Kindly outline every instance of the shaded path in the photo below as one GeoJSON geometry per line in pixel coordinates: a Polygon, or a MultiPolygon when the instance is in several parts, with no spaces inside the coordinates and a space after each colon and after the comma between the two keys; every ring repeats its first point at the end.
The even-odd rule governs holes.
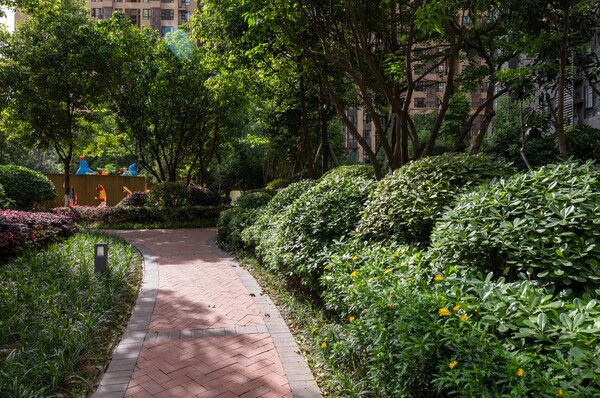
{"type": "Polygon", "coordinates": [[[94,398],[192,397],[321,397],[313,377],[288,328],[270,299],[262,294],[259,286],[247,271],[214,244],[216,229],[120,231],[116,233],[135,245],[144,254],[144,282],[131,319],[94,398]]]}

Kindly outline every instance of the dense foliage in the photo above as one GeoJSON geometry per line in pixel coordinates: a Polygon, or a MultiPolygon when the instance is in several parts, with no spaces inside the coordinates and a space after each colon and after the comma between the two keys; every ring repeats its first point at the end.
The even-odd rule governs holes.
{"type": "Polygon", "coordinates": [[[384,178],[370,197],[357,229],[358,234],[364,238],[385,241],[394,241],[427,245],[429,241],[429,237],[434,224],[443,213],[446,207],[451,205],[458,194],[473,188],[480,184],[488,183],[492,178],[506,175],[512,173],[512,169],[505,164],[492,161],[489,157],[481,155],[471,156],[464,154],[446,154],[417,160],[409,164],[384,178]]]}
{"type": "Polygon", "coordinates": [[[303,286],[313,293],[320,293],[319,280],[328,256],[328,252],[334,245],[336,240],[351,232],[359,218],[367,198],[377,185],[373,178],[362,177],[351,168],[343,168],[326,175],[316,185],[308,187],[282,214],[273,227],[273,233],[278,237],[269,241],[269,245],[261,243],[261,252],[267,265],[288,277],[292,281],[303,286]]]}
{"type": "Polygon", "coordinates": [[[0,210],[0,262],[5,262],[10,258],[28,249],[39,249],[44,247],[51,243],[62,240],[73,234],[77,229],[73,217],[66,215],[58,215],[49,213],[37,212],[26,212],[6,210],[0,210]]]}
{"type": "Polygon", "coordinates": [[[445,214],[437,225],[432,237],[433,249],[439,257],[441,267],[463,270],[478,269],[486,272],[491,271],[498,276],[504,275],[512,281],[518,277],[563,286],[587,284],[593,289],[600,281],[600,179],[600,171],[592,164],[566,163],[542,167],[538,170],[518,175],[512,178],[494,181],[489,187],[483,187],[459,198],[454,208],[445,214]]]}
{"type": "Polygon", "coordinates": [[[120,201],[117,205],[119,207],[140,207],[147,206],[148,202],[148,193],[143,191],[136,191],[127,196],[120,201]]]}
{"type": "Polygon", "coordinates": [[[582,161],[591,160],[598,162],[600,161],[600,129],[597,129],[590,126],[580,124],[572,127],[567,131],[566,136],[567,145],[569,152],[574,158],[582,161]]]}
{"type": "Polygon", "coordinates": [[[11,206],[15,209],[20,210],[35,210],[44,207],[44,205],[57,199],[57,193],[56,189],[52,183],[47,177],[36,171],[21,166],[11,165],[0,165],[0,183],[3,187],[6,195],[13,203],[11,206]]]}
{"type": "Polygon", "coordinates": [[[150,206],[177,207],[183,207],[187,205],[189,200],[189,192],[186,184],[179,182],[163,182],[152,187],[147,197],[147,201],[150,206]]]}
{"type": "Polygon", "coordinates": [[[221,204],[221,199],[218,194],[214,193],[208,188],[196,185],[188,185],[188,204],[191,206],[216,206],[221,204]]]}
{"type": "Polygon", "coordinates": [[[235,200],[234,205],[235,206],[242,209],[255,209],[266,206],[275,195],[277,191],[266,189],[257,189],[243,192],[240,197],[235,200]]]}
{"type": "Polygon", "coordinates": [[[134,303],[137,291],[138,271],[135,266],[135,250],[120,239],[106,235],[78,234],[60,244],[51,245],[48,249],[29,251],[10,263],[0,267],[0,397],[15,397],[86,396],[97,375],[96,367],[105,365],[106,358],[120,330],[119,326],[134,303]],[[94,276],[94,244],[101,241],[109,244],[107,273],[94,276]]]}
{"type": "Polygon", "coordinates": [[[12,203],[12,201],[7,197],[4,189],[2,185],[0,183],[0,210],[3,210],[9,207],[12,203]]]}

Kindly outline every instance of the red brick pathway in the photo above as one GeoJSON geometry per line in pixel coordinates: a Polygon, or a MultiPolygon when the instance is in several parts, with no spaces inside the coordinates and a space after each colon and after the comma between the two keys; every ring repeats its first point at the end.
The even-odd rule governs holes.
{"type": "Polygon", "coordinates": [[[272,302],[260,293],[260,288],[249,274],[225,253],[221,252],[214,244],[215,229],[186,229],[175,230],[121,231],[119,234],[138,247],[144,256],[145,268],[144,284],[128,327],[93,398],[195,397],[321,397],[320,393],[293,338],[272,302]]]}

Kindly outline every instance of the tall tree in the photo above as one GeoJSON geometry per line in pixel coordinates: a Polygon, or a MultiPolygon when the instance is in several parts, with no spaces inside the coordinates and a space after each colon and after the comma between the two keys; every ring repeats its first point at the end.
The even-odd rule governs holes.
{"type": "Polygon", "coordinates": [[[204,66],[202,49],[196,46],[185,31],[179,30],[162,39],[152,29],[141,32],[131,25],[121,13],[115,13],[112,19],[102,24],[100,28],[109,35],[115,56],[113,66],[114,91],[112,95],[112,108],[116,114],[119,127],[128,134],[130,140],[122,143],[137,159],[139,164],[159,181],[177,181],[182,174],[189,181],[194,173],[203,168],[216,153],[228,125],[229,107],[232,102],[224,100],[209,84],[214,72],[204,66]]]}
{"type": "Polygon", "coordinates": [[[8,101],[3,101],[2,128],[18,136],[25,142],[43,149],[52,147],[63,165],[65,202],[67,204],[70,187],[69,170],[74,153],[90,138],[90,122],[97,116],[93,109],[102,99],[106,89],[100,77],[106,75],[107,69],[105,41],[96,31],[84,3],[78,0],[60,0],[46,10],[38,10],[18,26],[14,33],[4,35],[0,49],[0,78],[3,97],[8,101]]]}

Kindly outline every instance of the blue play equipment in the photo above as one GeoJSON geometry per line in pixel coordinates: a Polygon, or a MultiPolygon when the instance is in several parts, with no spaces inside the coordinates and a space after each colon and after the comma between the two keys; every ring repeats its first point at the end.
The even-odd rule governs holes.
{"type": "Polygon", "coordinates": [[[136,176],[138,175],[136,169],[136,163],[134,163],[130,165],[127,171],[122,174],[124,176],[136,176]]]}
{"type": "Polygon", "coordinates": [[[79,168],[75,174],[80,175],[92,175],[97,174],[97,173],[90,169],[89,165],[88,164],[84,159],[83,161],[83,157],[80,157],[80,164],[79,168]]]}

